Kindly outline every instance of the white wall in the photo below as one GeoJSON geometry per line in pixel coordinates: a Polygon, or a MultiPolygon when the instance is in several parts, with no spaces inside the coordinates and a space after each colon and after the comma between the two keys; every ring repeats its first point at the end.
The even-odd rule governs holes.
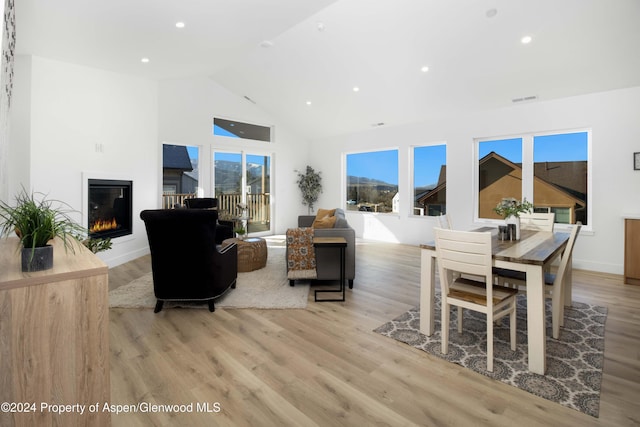
{"type": "Polygon", "coordinates": [[[433,239],[432,228],[436,223],[433,218],[409,217],[407,207],[411,205],[411,178],[409,174],[409,152],[411,146],[442,142],[447,142],[447,211],[451,214],[456,227],[473,227],[473,178],[475,159],[473,155],[473,138],[503,136],[526,132],[560,131],[579,128],[592,128],[592,163],[593,185],[590,200],[593,210],[589,221],[593,231],[582,233],[576,243],[573,266],[590,270],[623,274],[623,214],[640,212],[640,171],[633,171],[632,153],[640,150],[640,88],[631,88],[552,101],[538,102],[472,114],[454,119],[400,126],[375,128],[364,132],[325,139],[311,143],[310,153],[326,181],[318,206],[344,206],[344,166],[338,171],[337,160],[346,152],[393,147],[399,147],[401,210],[400,215],[383,215],[368,213],[349,213],[348,217],[358,236],[378,240],[416,244],[433,239]]]}
{"type": "Polygon", "coordinates": [[[10,159],[15,166],[10,169],[10,193],[15,194],[23,184],[27,189],[47,194],[51,198],[64,201],[77,211],[76,220],[82,222],[83,198],[83,173],[132,180],[134,197],[133,208],[133,235],[114,239],[112,249],[98,254],[110,267],[130,260],[149,252],[143,223],[139,218],[139,211],[156,207],[158,182],[157,119],[158,106],[156,82],[109,72],[36,57],[17,57],[14,93],[17,108],[12,109],[10,159]],[[102,152],[96,151],[96,144],[101,144],[102,152]]]}
{"type": "Polygon", "coordinates": [[[208,78],[164,80],[159,85],[159,151],[163,143],[200,146],[199,168],[200,172],[200,184],[203,188],[205,196],[212,196],[212,150],[245,150],[251,154],[271,154],[274,172],[272,176],[274,214],[272,218],[272,228],[276,234],[284,234],[287,228],[297,226],[297,215],[308,212],[301,202],[301,196],[296,184],[297,175],[294,170],[304,170],[308,162],[308,144],[305,139],[290,132],[285,124],[262,110],[256,105],[230,92],[208,78]],[[275,143],[269,143],[214,136],[212,132],[214,117],[219,117],[274,127],[275,143]]]}

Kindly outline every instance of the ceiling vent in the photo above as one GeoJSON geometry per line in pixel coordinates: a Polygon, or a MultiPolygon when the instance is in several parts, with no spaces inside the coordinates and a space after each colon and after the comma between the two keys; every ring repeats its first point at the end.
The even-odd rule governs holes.
{"type": "Polygon", "coordinates": [[[529,102],[539,99],[537,95],[530,95],[532,96],[521,97],[512,99],[513,104],[514,103],[529,102]]]}

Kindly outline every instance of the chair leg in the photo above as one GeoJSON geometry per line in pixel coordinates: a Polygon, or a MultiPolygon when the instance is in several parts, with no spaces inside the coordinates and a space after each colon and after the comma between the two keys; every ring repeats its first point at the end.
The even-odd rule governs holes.
{"type": "Polygon", "coordinates": [[[215,310],[214,301],[215,300],[212,299],[208,300],[208,307],[210,312],[214,312],[215,310]]]}
{"type": "Polygon", "coordinates": [[[557,296],[555,290],[552,299],[552,335],[555,340],[559,338],[561,318],[560,317],[562,309],[562,302],[558,300],[557,296]]]}
{"type": "Polygon", "coordinates": [[[493,372],[493,323],[490,318],[491,314],[487,313],[487,318],[487,371],[493,372]]]}
{"type": "Polygon", "coordinates": [[[354,279],[350,279],[348,280],[349,288],[349,289],[353,289],[353,287],[354,279]]]}
{"type": "Polygon", "coordinates": [[[164,301],[160,300],[157,300],[156,305],[154,309],[154,313],[157,313],[161,311],[162,310],[164,301]]]}
{"type": "Polygon", "coordinates": [[[516,308],[515,303],[514,301],[514,306],[509,316],[510,316],[510,332],[511,350],[514,351],[516,350],[516,324],[517,320],[516,313],[516,308]]]}
{"type": "Polygon", "coordinates": [[[446,300],[446,296],[442,296],[443,302],[441,305],[441,352],[444,354],[448,354],[449,327],[449,315],[450,307],[446,300]]]}
{"type": "Polygon", "coordinates": [[[295,283],[295,280],[289,280],[289,283],[291,287],[293,287],[295,283]]]}

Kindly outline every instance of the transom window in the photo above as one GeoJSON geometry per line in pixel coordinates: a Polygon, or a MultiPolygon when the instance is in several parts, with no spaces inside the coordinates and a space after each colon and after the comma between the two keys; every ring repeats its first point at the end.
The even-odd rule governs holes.
{"type": "Polygon", "coordinates": [[[270,142],[272,141],[272,131],[271,127],[230,120],[219,118],[214,118],[213,129],[213,134],[217,136],[224,136],[228,137],[252,140],[270,142]]]}

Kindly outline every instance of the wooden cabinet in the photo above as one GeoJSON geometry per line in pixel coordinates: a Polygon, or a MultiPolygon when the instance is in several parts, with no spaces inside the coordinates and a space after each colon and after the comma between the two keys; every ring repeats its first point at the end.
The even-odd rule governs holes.
{"type": "Polygon", "coordinates": [[[625,218],[625,247],[624,270],[624,283],[629,284],[640,285],[640,219],[625,218]]]}
{"type": "Polygon", "coordinates": [[[0,426],[66,425],[71,426],[110,426],[110,413],[102,411],[104,403],[110,403],[109,352],[108,269],[100,259],[78,243],[74,253],[65,251],[61,241],[54,242],[54,267],[46,271],[27,273],[21,272],[17,238],[0,239],[0,401],[14,406],[0,410],[0,426]],[[99,410],[90,411],[89,406],[99,402],[99,410]],[[47,405],[70,405],[63,408],[47,405]],[[62,409],[69,412],[56,413],[62,409]]]}

